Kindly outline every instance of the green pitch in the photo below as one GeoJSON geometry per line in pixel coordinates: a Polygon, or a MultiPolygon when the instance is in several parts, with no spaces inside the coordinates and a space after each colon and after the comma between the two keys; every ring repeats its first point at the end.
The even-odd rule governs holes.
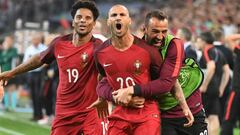
{"type": "Polygon", "coordinates": [[[1,113],[0,111],[0,135],[49,135],[50,133],[50,126],[41,126],[34,122],[30,122],[31,114],[27,113],[17,113],[9,112],[1,113]]]}
{"type": "MultiPolygon", "coordinates": [[[[30,121],[31,115],[30,113],[22,113],[6,112],[4,113],[0,112],[0,135],[49,135],[50,133],[50,125],[48,126],[41,126],[34,122],[32,122],[30,121]]],[[[235,129],[234,131],[234,135],[240,135],[240,131],[239,129],[235,129]]]]}

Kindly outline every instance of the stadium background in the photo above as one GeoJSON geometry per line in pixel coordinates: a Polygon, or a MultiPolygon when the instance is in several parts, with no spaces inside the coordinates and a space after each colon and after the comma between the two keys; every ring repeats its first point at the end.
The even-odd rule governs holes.
{"type": "MultiPolygon", "coordinates": [[[[169,17],[169,27],[170,33],[175,34],[178,29],[185,26],[191,29],[193,35],[197,35],[203,31],[221,28],[224,30],[225,35],[235,33],[240,31],[240,0],[103,0],[95,0],[100,11],[100,16],[98,25],[94,32],[103,34],[104,36],[108,37],[108,33],[106,25],[107,12],[112,5],[119,3],[128,6],[133,22],[132,28],[134,34],[141,36],[142,32],[141,30],[145,14],[152,9],[157,8],[165,11],[169,17]]],[[[31,37],[34,34],[40,32],[45,38],[52,34],[62,34],[71,32],[71,23],[72,19],[70,15],[70,9],[75,0],[0,0],[0,49],[2,48],[1,44],[5,36],[9,35],[13,35],[15,40],[14,44],[18,51],[20,58],[24,55],[25,49],[30,45],[31,37]]],[[[32,111],[28,88],[23,79],[22,86],[18,88],[18,101],[16,111],[5,111],[4,106],[0,103],[0,135],[44,135],[49,134],[50,129],[50,125],[40,125],[35,122],[30,121],[32,111]]],[[[234,134],[240,134],[240,133],[237,127],[234,134]]]]}

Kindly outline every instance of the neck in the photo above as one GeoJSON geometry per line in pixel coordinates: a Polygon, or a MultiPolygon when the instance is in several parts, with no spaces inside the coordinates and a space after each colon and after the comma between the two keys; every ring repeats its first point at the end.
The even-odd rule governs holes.
{"type": "Polygon", "coordinates": [[[92,33],[91,32],[86,35],[82,36],[78,34],[78,33],[74,31],[73,33],[73,37],[72,42],[75,47],[80,46],[84,44],[85,44],[90,41],[92,37],[92,33]]]}
{"type": "Polygon", "coordinates": [[[121,51],[128,50],[126,49],[130,48],[133,43],[134,39],[134,36],[129,32],[127,33],[123,36],[122,37],[112,36],[112,44],[114,47],[115,48],[121,51]]]}

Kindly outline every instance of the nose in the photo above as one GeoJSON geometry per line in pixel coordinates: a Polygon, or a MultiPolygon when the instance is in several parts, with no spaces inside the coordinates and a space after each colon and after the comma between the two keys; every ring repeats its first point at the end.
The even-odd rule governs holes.
{"type": "Polygon", "coordinates": [[[116,18],[116,20],[120,21],[121,19],[121,15],[117,15],[116,18]]]}
{"type": "Polygon", "coordinates": [[[162,32],[160,32],[157,36],[158,39],[162,40],[164,36],[162,32]]]}
{"type": "Polygon", "coordinates": [[[84,17],[80,19],[81,24],[82,23],[86,22],[86,19],[84,17]]]}

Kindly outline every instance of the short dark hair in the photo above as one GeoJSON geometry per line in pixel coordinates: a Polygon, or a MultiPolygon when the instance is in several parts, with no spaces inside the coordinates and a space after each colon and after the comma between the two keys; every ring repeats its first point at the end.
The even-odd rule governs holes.
{"type": "Polygon", "coordinates": [[[151,18],[153,18],[153,17],[158,19],[159,20],[163,20],[168,19],[167,15],[162,11],[158,10],[155,10],[150,12],[146,15],[145,22],[146,27],[148,25],[151,18]]]}
{"type": "Polygon", "coordinates": [[[97,19],[99,15],[99,11],[96,6],[95,2],[94,2],[90,0],[77,0],[79,1],[75,2],[73,6],[72,5],[71,14],[71,15],[73,19],[78,9],[82,8],[86,8],[90,10],[92,12],[94,19],[95,22],[96,20],[97,19]]]}
{"type": "Polygon", "coordinates": [[[180,29],[182,31],[184,38],[188,41],[190,41],[192,37],[192,33],[191,32],[187,27],[184,27],[180,29]]]}
{"type": "Polygon", "coordinates": [[[213,35],[216,41],[217,39],[219,42],[224,35],[223,31],[220,27],[219,29],[213,30],[213,35]]]}
{"type": "Polygon", "coordinates": [[[208,32],[202,32],[199,37],[200,38],[208,44],[213,44],[214,40],[213,34],[211,32],[207,31],[208,32]]]}

